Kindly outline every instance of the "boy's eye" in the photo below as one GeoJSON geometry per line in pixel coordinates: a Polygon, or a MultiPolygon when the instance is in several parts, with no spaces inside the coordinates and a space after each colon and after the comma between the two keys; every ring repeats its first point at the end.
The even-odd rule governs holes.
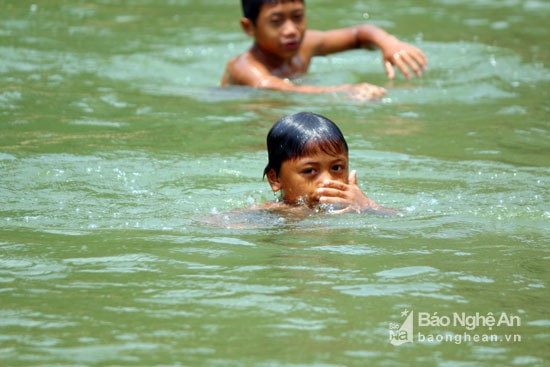
{"type": "Polygon", "coordinates": [[[302,174],[307,175],[311,175],[315,173],[316,172],[315,169],[311,168],[307,168],[303,170],[302,169],[302,174]]]}
{"type": "Polygon", "coordinates": [[[270,23],[275,26],[280,25],[283,23],[283,19],[279,17],[275,17],[270,19],[270,23]]]}
{"type": "Polygon", "coordinates": [[[300,23],[301,22],[303,18],[303,14],[296,14],[292,16],[293,21],[296,23],[300,23]]]}
{"type": "Polygon", "coordinates": [[[344,170],[344,166],[342,165],[334,165],[332,168],[333,171],[339,172],[344,170]]]}

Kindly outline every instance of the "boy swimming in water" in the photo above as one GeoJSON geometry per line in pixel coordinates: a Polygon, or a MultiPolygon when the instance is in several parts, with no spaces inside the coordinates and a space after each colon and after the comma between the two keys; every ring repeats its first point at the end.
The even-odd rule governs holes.
{"type": "Polygon", "coordinates": [[[397,211],[383,207],[366,196],[357,184],[356,171],[349,172],[347,142],[336,124],[324,116],[308,112],[301,112],[284,117],[275,123],[270,130],[267,137],[268,162],[264,172],[274,193],[280,192],[280,198],[276,201],[265,204],[261,209],[291,209],[306,210],[323,208],[332,213],[361,212],[375,212],[381,214],[392,214],[397,211]]]}
{"type": "Polygon", "coordinates": [[[399,40],[385,31],[373,25],[364,25],[327,31],[307,30],[304,0],[242,0],[243,16],[240,21],[241,27],[246,34],[254,38],[254,44],[247,52],[230,60],[221,81],[221,86],[240,85],[277,90],[308,93],[319,93],[342,92],[347,93],[351,98],[364,99],[381,97],[386,93],[385,89],[368,83],[350,84],[326,87],[294,84],[291,80],[307,72],[312,58],[353,49],[364,48],[372,49],[377,47],[381,50],[385,69],[390,80],[395,76],[394,65],[402,72],[408,80],[411,76],[411,71],[419,77],[426,68],[427,60],[423,52],[417,48],[399,40]]]}

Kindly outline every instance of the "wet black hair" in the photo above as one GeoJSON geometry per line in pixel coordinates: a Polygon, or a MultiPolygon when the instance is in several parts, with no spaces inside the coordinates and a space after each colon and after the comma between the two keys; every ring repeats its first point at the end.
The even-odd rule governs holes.
{"type": "MultiPolygon", "coordinates": [[[[284,0],[242,0],[241,2],[242,6],[243,16],[251,21],[255,26],[261,8],[263,4],[275,4],[279,2],[286,1],[284,0]]],[[[288,1],[300,1],[305,4],[305,0],[285,0],[288,1]]]]}
{"type": "Polygon", "coordinates": [[[289,160],[303,157],[317,150],[320,150],[331,155],[343,153],[348,155],[348,145],[341,131],[335,123],[329,119],[321,115],[310,112],[300,112],[283,117],[274,124],[267,135],[268,163],[264,170],[264,177],[270,170],[274,170],[278,176],[283,162],[289,160]]]}

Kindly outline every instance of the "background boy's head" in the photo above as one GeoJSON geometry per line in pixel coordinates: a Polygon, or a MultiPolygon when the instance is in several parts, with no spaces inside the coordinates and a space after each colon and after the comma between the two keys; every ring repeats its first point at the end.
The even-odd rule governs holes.
{"type": "Polygon", "coordinates": [[[344,153],[347,158],[348,152],[348,145],[341,131],[335,123],[329,119],[321,115],[310,112],[300,112],[295,114],[289,115],[284,117],[275,123],[270,130],[267,137],[268,163],[264,170],[264,176],[273,169],[278,176],[282,163],[288,160],[304,157],[313,152],[320,150],[330,155],[334,155],[344,153]]]}
{"type": "Polygon", "coordinates": [[[242,4],[243,16],[251,21],[255,25],[262,6],[265,4],[274,4],[279,2],[292,1],[290,2],[299,1],[303,3],[306,1],[304,0],[242,0],[242,4]]]}

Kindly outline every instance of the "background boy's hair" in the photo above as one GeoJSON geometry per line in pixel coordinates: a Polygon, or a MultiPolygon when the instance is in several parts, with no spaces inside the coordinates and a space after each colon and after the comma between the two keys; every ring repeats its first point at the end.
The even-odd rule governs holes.
{"type": "Polygon", "coordinates": [[[348,145],[341,131],[335,123],[329,119],[321,115],[310,112],[300,112],[283,117],[274,124],[267,135],[268,163],[264,170],[264,176],[271,170],[275,171],[278,176],[282,163],[288,160],[299,158],[320,150],[321,151],[331,155],[343,153],[347,156],[348,152],[348,145]]]}
{"type": "Polygon", "coordinates": [[[304,3],[306,0],[242,0],[241,2],[242,4],[243,16],[251,21],[255,25],[261,8],[263,4],[274,4],[279,2],[288,1],[300,1],[304,3]]]}

